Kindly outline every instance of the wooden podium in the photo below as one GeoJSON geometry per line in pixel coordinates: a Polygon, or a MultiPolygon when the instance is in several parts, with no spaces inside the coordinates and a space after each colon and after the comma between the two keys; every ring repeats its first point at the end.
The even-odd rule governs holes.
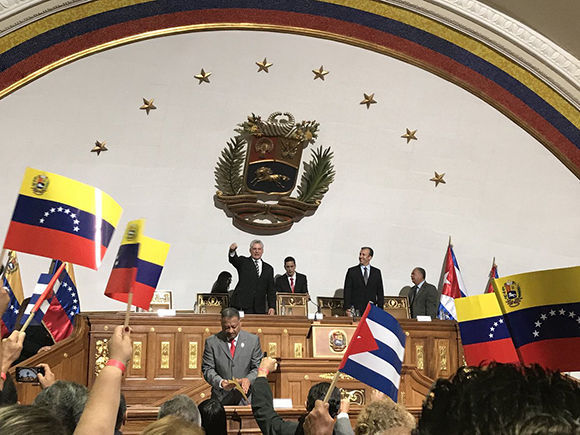
{"type": "Polygon", "coordinates": [[[201,314],[210,314],[215,313],[219,314],[225,308],[229,307],[229,295],[226,293],[197,293],[197,312],[201,314]]]}
{"type": "MultiPolygon", "coordinates": [[[[154,313],[134,313],[131,317],[133,356],[127,367],[123,389],[129,408],[129,421],[131,425],[123,433],[138,433],[160,404],[177,394],[186,394],[198,403],[210,396],[210,387],[202,378],[201,363],[205,339],[221,330],[219,314],[195,314],[191,311],[180,311],[173,317],[159,317],[154,313]]],[[[326,343],[331,336],[337,345],[342,346],[342,338],[331,331],[342,331],[347,334],[357,326],[349,317],[334,317],[315,323],[302,316],[280,316],[246,315],[242,321],[243,329],[259,335],[262,350],[279,359],[279,369],[268,377],[274,397],[291,398],[296,407],[301,407],[312,384],[324,381],[330,381],[336,372],[341,355],[333,353],[326,354],[316,346],[312,338],[323,332],[326,343]],[[307,338],[311,326],[313,333],[307,338]]],[[[416,414],[433,381],[439,376],[448,377],[462,364],[462,353],[456,322],[437,320],[430,322],[418,322],[414,320],[399,320],[407,336],[406,348],[398,400],[416,414]]],[[[58,379],[75,381],[89,387],[108,359],[106,344],[115,326],[123,323],[124,312],[88,312],[75,316],[75,330],[70,337],[53,346],[50,351],[41,353],[23,362],[22,366],[33,366],[43,362],[48,363],[58,379]]],[[[232,432],[258,433],[249,408],[227,407],[232,432]]],[[[371,391],[369,387],[347,376],[341,376],[338,385],[355,403],[364,404],[371,391]]],[[[40,390],[38,386],[27,384],[17,384],[19,398],[22,404],[31,403],[40,390]]],[[[292,416],[300,414],[296,411],[287,413],[292,416]]]]}
{"type": "Polygon", "coordinates": [[[297,316],[308,317],[308,307],[309,295],[304,293],[289,293],[279,292],[276,296],[276,312],[281,316],[297,316]]]}

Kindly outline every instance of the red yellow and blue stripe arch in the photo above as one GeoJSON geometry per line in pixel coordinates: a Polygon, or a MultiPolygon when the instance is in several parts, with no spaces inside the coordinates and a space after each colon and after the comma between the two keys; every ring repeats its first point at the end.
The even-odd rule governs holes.
{"type": "Polygon", "coordinates": [[[512,60],[473,38],[425,16],[394,6],[371,0],[276,0],[99,0],[61,11],[31,23],[4,36],[0,48],[0,98],[53,69],[87,55],[130,42],[182,32],[233,29],[245,29],[287,32],[331,39],[369,49],[399,58],[432,72],[468,90],[495,107],[535,137],[580,178],[580,112],[554,89],[512,60]]]}

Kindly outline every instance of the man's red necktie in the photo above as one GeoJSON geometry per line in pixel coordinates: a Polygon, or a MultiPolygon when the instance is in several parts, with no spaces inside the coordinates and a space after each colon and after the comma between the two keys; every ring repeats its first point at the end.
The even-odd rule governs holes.
{"type": "Polygon", "coordinates": [[[236,347],[235,344],[235,340],[234,338],[231,342],[230,351],[232,358],[234,357],[236,347]]]}
{"type": "Polygon", "coordinates": [[[295,287],[294,285],[294,281],[293,277],[290,277],[290,284],[292,292],[293,294],[294,292],[295,287]]]}

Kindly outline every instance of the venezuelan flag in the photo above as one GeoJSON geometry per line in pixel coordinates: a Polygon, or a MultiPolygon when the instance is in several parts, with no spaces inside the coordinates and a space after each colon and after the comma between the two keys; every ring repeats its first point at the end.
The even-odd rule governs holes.
{"type": "Polygon", "coordinates": [[[96,269],[100,266],[122,212],[122,208],[108,195],[99,189],[63,176],[27,167],[3,248],[58,259],[96,269]]]}
{"type": "Polygon", "coordinates": [[[477,365],[494,361],[504,363],[518,363],[519,359],[513,343],[496,296],[492,293],[455,299],[455,303],[465,359],[468,365],[477,365]]]}
{"type": "Polygon", "coordinates": [[[167,243],[144,236],[140,246],[137,267],[137,274],[134,286],[133,304],[147,310],[149,309],[150,303],[160,278],[165,261],[167,257],[170,245],[167,243]]]}
{"type": "Polygon", "coordinates": [[[568,371],[580,370],[580,266],[568,268],[540,271],[502,277],[494,280],[495,290],[510,331],[515,346],[523,364],[537,363],[549,369],[568,371]]]}
{"type": "Polygon", "coordinates": [[[105,295],[114,299],[127,302],[128,293],[132,291],[137,273],[137,266],[140,243],[143,237],[145,223],[145,219],[139,219],[128,223],[112,269],[110,277],[105,290],[105,295]]]}
{"type": "Polygon", "coordinates": [[[132,305],[148,310],[155,290],[157,286],[169,249],[169,244],[143,235],[144,220],[138,220],[129,223],[108,283],[104,294],[120,302],[127,302],[129,298],[129,293],[133,293],[132,305]]]}

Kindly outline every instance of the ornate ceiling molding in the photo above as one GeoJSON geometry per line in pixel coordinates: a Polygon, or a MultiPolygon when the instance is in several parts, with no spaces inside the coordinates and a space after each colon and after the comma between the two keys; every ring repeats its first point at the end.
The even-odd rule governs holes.
{"type": "MultiPolygon", "coordinates": [[[[477,39],[509,57],[552,86],[576,107],[580,109],[580,61],[572,55],[541,34],[512,18],[476,0],[380,0],[383,2],[407,9],[427,16],[477,39]]],[[[68,8],[74,7],[95,0],[0,0],[0,37],[37,20],[68,8]]]]}
{"type": "Polygon", "coordinates": [[[404,8],[432,18],[480,41],[509,57],[550,85],[576,107],[580,109],[580,61],[575,57],[549,39],[514,19],[476,0],[382,0],[383,2],[404,8]]]}
{"type": "Polygon", "coordinates": [[[92,1],[93,0],[0,0],[0,37],[29,24],[37,20],[66,9],[72,7],[92,1]]]}

